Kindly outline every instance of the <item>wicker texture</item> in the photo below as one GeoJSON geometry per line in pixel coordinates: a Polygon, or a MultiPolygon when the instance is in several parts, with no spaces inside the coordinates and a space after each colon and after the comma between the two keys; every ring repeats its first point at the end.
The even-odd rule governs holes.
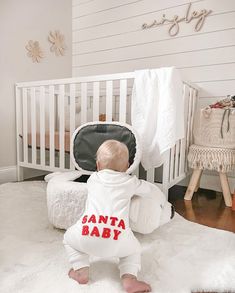
{"type": "Polygon", "coordinates": [[[195,119],[194,126],[195,124],[194,131],[194,144],[198,145],[210,147],[215,147],[235,149],[235,108],[225,109],[218,109],[204,108],[206,109],[201,109],[199,115],[198,119],[195,119]]]}

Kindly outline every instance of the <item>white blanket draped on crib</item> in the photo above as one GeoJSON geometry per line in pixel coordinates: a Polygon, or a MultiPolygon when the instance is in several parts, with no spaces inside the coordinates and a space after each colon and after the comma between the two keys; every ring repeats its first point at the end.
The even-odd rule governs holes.
{"type": "Polygon", "coordinates": [[[184,137],[184,103],[182,94],[183,88],[183,84],[178,70],[173,67],[162,68],[149,70],[140,70],[135,72],[135,78],[132,96],[132,124],[133,126],[139,134],[142,144],[142,158],[141,162],[144,168],[147,170],[151,168],[160,166],[163,163],[164,153],[166,151],[175,145],[176,141],[184,137]]]}

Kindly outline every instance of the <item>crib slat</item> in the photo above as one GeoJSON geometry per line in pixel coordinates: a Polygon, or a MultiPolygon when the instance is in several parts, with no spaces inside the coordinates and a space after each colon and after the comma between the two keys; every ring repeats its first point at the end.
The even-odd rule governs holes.
{"type": "Polygon", "coordinates": [[[188,104],[187,113],[187,125],[186,140],[185,157],[185,173],[187,170],[187,156],[190,143],[190,131],[191,127],[192,113],[192,93],[193,89],[191,87],[189,90],[188,104]]]}
{"type": "Polygon", "coordinates": [[[185,160],[185,172],[189,171],[188,170],[188,166],[187,157],[189,149],[189,146],[192,144],[193,140],[193,125],[194,115],[196,103],[197,90],[190,87],[189,94],[188,114],[188,127],[187,140],[185,152],[186,157],[185,160]]]}
{"type": "Polygon", "coordinates": [[[65,140],[65,131],[64,127],[65,123],[64,104],[65,95],[64,97],[65,91],[65,87],[64,85],[60,85],[59,88],[59,97],[58,101],[59,105],[59,143],[59,166],[60,168],[64,168],[65,162],[65,144],[64,146],[65,140]]]}
{"type": "Polygon", "coordinates": [[[184,174],[185,170],[185,157],[186,153],[185,152],[186,141],[187,131],[187,118],[188,110],[187,105],[188,107],[187,87],[189,87],[185,84],[184,83],[183,92],[183,97],[185,109],[184,118],[185,132],[185,136],[180,142],[180,154],[179,171],[179,175],[180,175],[184,174]]]}
{"type": "MultiPolygon", "coordinates": [[[[75,84],[70,84],[70,141],[71,139],[71,138],[75,129],[75,84]]],[[[70,160],[70,169],[74,170],[75,168],[73,164],[72,160],[70,160]]]]}
{"type": "Polygon", "coordinates": [[[126,113],[127,97],[127,80],[125,79],[120,81],[120,95],[119,112],[119,121],[122,122],[126,122],[126,113]]]}
{"type": "Polygon", "coordinates": [[[50,167],[55,167],[55,99],[54,86],[52,85],[50,86],[49,87],[49,122],[50,144],[50,167]]]}
{"type": "Polygon", "coordinates": [[[33,86],[30,91],[31,103],[31,131],[32,149],[32,164],[36,165],[36,104],[35,89],[33,86]]]}
{"type": "Polygon", "coordinates": [[[46,87],[42,86],[40,88],[40,164],[44,166],[45,164],[45,88],[46,87]]]}
{"type": "Polygon", "coordinates": [[[183,174],[184,172],[184,158],[183,158],[185,154],[185,148],[186,126],[186,85],[187,84],[183,83],[183,94],[184,112],[184,137],[181,139],[180,140],[179,160],[179,176],[183,174]]]}
{"type": "Polygon", "coordinates": [[[170,160],[170,150],[167,150],[164,154],[163,172],[162,179],[162,190],[164,194],[165,194],[167,199],[168,199],[168,195],[169,181],[169,174],[170,176],[169,172],[170,160]]]}
{"type": "Polygon", "coordinates": [[[148,170],[147,171],[147,181],[153,183],[154,183],[154,180],[155,170],[156,169],[152,168],[148,170]]]}
{"type": "Polygon", "coordinates": [[[27,88],[23,88],[22,97],[23,95],[23,145],[24,159],[24,163],[28,163],[28,103],[27,98],[28,100],[27,93],[27,88]]]}
{"type": "Polygon", "coordinates": [[[70,137],[71,137],[75,129],[75,101],[76,103],[75,98],[75,84],[71,84],[70,87],[70,96],[69,100],[70,104],[70,137]]]}
{"type": "Polygon", "coordinates": [[[112,121],[112,107],[113,91],[113,81],[110,81],[110,80],[106,82],[106,121],[112,121]]]}
{"type": "Polygon", "coordinates": [[[184,138],[180,140],[180,150],[179,165],[179,176],[184,174],[185,162],[185,138],[184,138]]]}
{"type": "Polygon", "coordinates": [[[83,124],[87,122],[87,83],[82,83],[81,86],[81,124],[83,124]]]}
{"type": "Polygon", "coordinates": [[[194,103],[194,89],[190,88],[190,93],[191,105],[190,114],[189,133],[190,134],[189,137],[189,145],[191,144],[192,140],[192,135],[193,137],[192,131],[193,123],[193,119],[194,103]]]}
{"type": "Polygon", "coordinates": [[[22,181],[23,179],[23,175],[21,171],[20,163],[22,162],[22,140],[21,135],[23,131],[22,126],[23,128],[22,121],[22,91],[16,85],[15,89],[15,93],[16,111],[16,134],[17,152],[17,177],[18,181],[22,181]]]}
{"type": "Polygon", "coordinates": [[[99,99],[100,83],[98,82],[94,82],[93,87],[93,121],[99,121],[99,99]]]}
{"type": "Polygon", "coordinates": [[[188,104],[188,108],[187,123],[187,147],[189,146],[190,142],[190,131],[191,123],[192,107],[192,93],[193,89],[191,87],[189,90],[188,104]]]}
{"type": "Polygon", "coordinates": [[[179,175],[179,139],[176,143],[175,152],[175,159],[174,174],[174,178],[177,178],[179,175]]]}
{"type": "Polygon", "coordinates": [[[175,152],[175,146],[171,148],[170,151],[170,184],[174,178],[174,166],[175,160],[174,162],[175,152]]]}
{"type": "Polygon", "coordinates": [[[192,144],[193,140],[193,125],[194,115],[196,103],[196,98],[197,92],[194,88],[193,90],[192,93],[192,107],[191,118],[190,133],[190,145],[192,144]]]}

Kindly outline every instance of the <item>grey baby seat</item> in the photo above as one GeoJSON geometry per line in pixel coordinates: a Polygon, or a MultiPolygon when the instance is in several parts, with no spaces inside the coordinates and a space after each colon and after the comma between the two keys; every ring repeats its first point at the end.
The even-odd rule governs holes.
{"type": "MultiPolygon", "coordinates": [[[[84,124],[75,130],[71,139],[70,156],[76,170],[61,173],[57,172],[48,175],[44,178],[48,182],[47,189],[47,198],[48,216],[51,223],[57,228],[66,229],[75,223],[82,215],[84,211],[87,195],[87,186],[84,177],[96,171],[96,153],[100,145],[105,141],[109,139],[114,139],[126,144],[129,151],[129,167],[126,172],[131,175],[138,166],[141,158],[141,148],[137,133],[130,125],[118,122],[92,122],[84,124]]],[[[161,208],[159,209],[160,205],[158,199],[162,201],[162,194],[161,190],[157,188],[156,197],[153,198],[149,197],[145,198],[134,196],[131,201],[130,208],[130,226],[134,231],[146,234],[151,232],[159,226],[161,208]]]]}
{"type": "Polygon", "coordinates": [[[129,153],[129,167],[127,171],[130,175],[139,164],[141,155],[140,154],[140,149],[138,137],[133,128],[132,129],[129,125],[117,122],[94,122],[85,124],[77,129],[74,133],[72,137],[71,148],[71,157],[76,168],[85,174],[90,173],[96,171],[96,153],[100,145],[105,141],[110,139],[114,139],[119,141],[123,143],[128,147],[129,153]]]}

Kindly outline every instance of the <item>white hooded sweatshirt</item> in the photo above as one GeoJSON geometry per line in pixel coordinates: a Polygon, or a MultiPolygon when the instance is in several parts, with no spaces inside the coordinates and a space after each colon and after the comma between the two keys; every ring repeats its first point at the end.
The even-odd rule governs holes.
{"type": "MultiPolygon", "coordinates": [[[[158,192],[158,188],[153,184],[139,179],[135,176],[131,176],[125,173],[107,169],[93,173],[87,181],[88,194],[85,211],[83,215],[76,224],[67,230],[65,237],[67,243],[76,243],[80,251],[89,255],[101,257],[123,257],[137,253],[140,253],[141,249],[140,245],[130,228],[129,223],[129,216],[130,202],[133,195],[145,197],[152,196],[158,192]]],[[[166,199],[162,193],[162,197],[158,198],[159,203],[164,206],[166,199]]]]}

